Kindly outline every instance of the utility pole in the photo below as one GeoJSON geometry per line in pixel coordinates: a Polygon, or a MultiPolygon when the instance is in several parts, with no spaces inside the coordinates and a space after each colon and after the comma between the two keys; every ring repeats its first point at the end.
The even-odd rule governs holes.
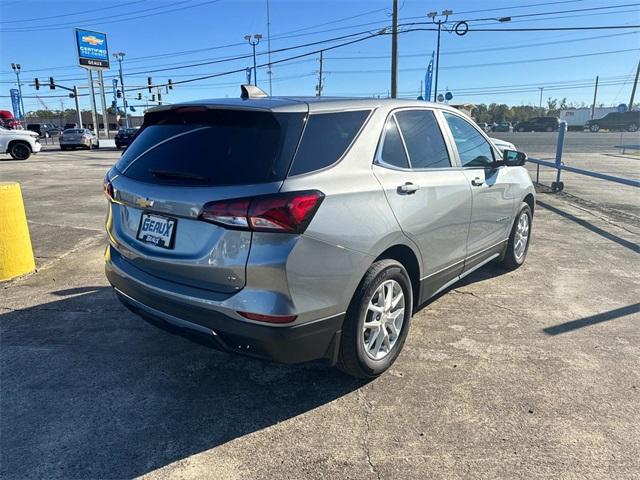
{"type": "MultiPolygon", "coordinates": [[[[20,75],[21,65],[15,63],[11,63],[11,66],[16,75],[17,79],[18,88],[20,97],[21,119],[24,124],[25,122],[25,112],[22,92],[21,87],[20,75]]],[[[22,128],[26,128],[26,124],[25,126],[22,128]]]]}
{"type": "Polygon", "coordinates": [[[595,86],[594,93],[593,102],[591,112],[591,119],[593,119],[595,115],[595,111],[597,96],[598,86],[599,80],[599,76],[596,76],[595,86]]]}
{"type": "Polygon", "coordinates": [[[397,94],[397,66],[398,44],[398,0],[393,0],[392,27],[392,42],[391,65],[391,98],[396,98],[397,94]]]}
{"type": "Polygon", "coordinates": [[[319,66],[319,73],[318,84],[316,88],[317,92],[316,96],[320,97],[322,95],[323,83],[323,50],[320,51],[319,66]]]}
{"type": "Polygon", "coordinates": [[[262,34],[254,34],[253,37],[251,35],[247,35],[243,38],[252,46],[253,54],[253,64],[254,76],[253,80],[254,82],[254,86],[257,86],[257,75],[256,52],[256,47],[259,43],[262,38],[262,34]]]}
{"type": "Polygon", "coordinates": [[[635,78],[632,89],[629,105],[628,107],[629,111],[631,111],[633,107],[634,98],[635,98],[636,89],[640,75],[640,61],[639,61],[636,73],[635,78]]]}
{"type": "Polygon", "coordinates": [[[119,66],[119,76],[121,87],[123,104],[124,108],[124,117],[125,127],[128,129],[129,125],[127,113],[127,103],[126,99],[125,88],[123,80],[122,62],[126,54],[123,52],[117,52],[112,55],[118,60],[119,66]]]}
{"type": "Polygon", "coordinates": [[[540,91],[540,98],[539,102],[540,116],[543,116],[542,104],[543,94],[544,87],[538,87],[540,91]]]}
{"type": "Polygon", "coordinates": [[[269,78],[269,96],[272,96],[272,75],[271,52],[271,47],[270,24],[270,4],[269,0],[266,0],[267,6],[267,35],[268,57],[268,71],[267,71],[269,78]]]}

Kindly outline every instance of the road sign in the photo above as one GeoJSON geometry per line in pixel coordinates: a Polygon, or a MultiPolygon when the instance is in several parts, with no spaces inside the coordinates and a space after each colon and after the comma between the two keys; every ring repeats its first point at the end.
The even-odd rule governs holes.
{"type": "Polygon", "coordinates": [[[102,69],[109,69],[109,59],[107,41],[107,37],[105,33],[76,28],[75,31],[75,37],[78,55],[79,65],[86,68],[99,70],[102,69]]]}
{"type": "Polygon", "coordinates": [[[628,108],[626,104],[619,104],[617,108],[618,112],[622,113],[626,112],[628,108]]]}
{"type": "Polygon", "coordinates": [[[438,102],[443,102],[445,99],[444,95],[442,94],[438,94],[437,99],[438,102]]]}
{"type": "Polygon", "coordinates": [[[449,101],[453,99],[453,95],[450,91],[446,92],[445,97],[446,100],[449,101]]]}
{"type": "Polygon", "coordinates": [[[20,107],[20,93],[18,89],[10,89],[10,94],[12,106],[13,114],[15,118],[23,119],[22,113],[20,107]]]}

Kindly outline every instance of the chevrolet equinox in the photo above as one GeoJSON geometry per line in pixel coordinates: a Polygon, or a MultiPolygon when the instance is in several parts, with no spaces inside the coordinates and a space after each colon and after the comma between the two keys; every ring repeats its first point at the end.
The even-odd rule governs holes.
{"type": "Polygon", "coordinates": [[[248,94],[248,86],[240,99],[208,100],[154,108],[146,113],[144,123],[125,153],[106,175],[103,188],[108,198],[106,274],[118,297],[129,309],[151,322],[177,333],[195,332],[219,349],[287,363],[323,359],[356,377],[373,378],[389,368],[402,350],[416,308],[466,275],[493,260],[512,270],[526,260],[536,194],[524,165],[526,155],[509,149],[500,153],[482,130],[463,114],[447,105],[403,100],[268,97],[248,94]]]}

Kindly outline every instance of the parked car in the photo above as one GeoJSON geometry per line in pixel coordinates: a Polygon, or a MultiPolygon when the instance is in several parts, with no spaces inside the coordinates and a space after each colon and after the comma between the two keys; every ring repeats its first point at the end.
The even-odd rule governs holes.
{"type": "Polygon", "coordinates": [[[592,132],[597,132],[601,129],[616,130],[625,130],[631,132],[637,132],[640,125],[640,111],[630,111],[628,112],[613,112],[608,114],[601,118],[587,121],[585,127],[592,132]]]}
{"type": "Polygon", "coordinates": [[[66,123],[64,126],[64,130],[81,128],[83,127],[81,126],[76,123],[66,123]]]}
{"type": "Polygon", "coordinates": [[[485,122],[481,122],[476,124],[486,133],[490,132],[492,128],[492,124],[489,124],[485,122]]]}
{"type": "Polygon", "coordinates": [[[537,132],[553,132],[558,130],[560,120],[556,117],[533,117],[526,121],[520,122],[513,127],[514,131],[521,132],[528,132],[532,131],[537,132]]]}
{"type": "Polygon", "coordinates": [[[121,128],[115,136],[115,144],[117,148],[127,147],[133,137],[139,129],[137,128],[121,128]]]}
{"type": "Polygon", "coordinates": [[[37,124],[27,124],[26,129],[34,132],[38,133],[40,137],[45,138],[57,136],[63,131],[59,128],[52,124],[42,123],[37,124]]]}
{"type": "Polygon", "coordinates": [[[490,137],[490,139],[492,142],[501,153],[507,150],[517,151],[517,150],[516,146],[512,143],[507,141],[496,138],[490,137]]]}
{"type": "Polygon", "coordinates": [[[501,123],[496,123],[492,128],[493,133],[494,132],[511,132],[513,131],[513,127],[511,123],[509,122],[499,122],[501,123]]]}
{"type": "Polygon", "coordinates": [[[407,100],[250,98],[222,99],[159,107],[146,112],[143,128],[104,179],[104,190],[108,198],[106,276],[124,305],[144,318],[175,333],[194,332],[219,349],[290,363],[323,358],[353,376],[371,378],[387,370],[401,351],[416,307],[492,259],[511,269],[525,262],[536,195],[521,152],[507,151],[501,155],[483,131],[468,117],[447,105],[407,100]]]}
{"type": "Polygon", "coordinates": [[[89,129],[68,129],[63,132],[59,139],[60,149],[64,151],[65,150],[80,148],[88,148],[86,149],[98,148],[98,139],[89,129]]]}
{"type": "Polygon", "coordinates": [[[41,145],[39,142],[38,135],[34,132],[26,130],[10,130],[0,126],[0,152],[9,154],[14,160],[26,160],[33,154],[37,154],[41,149],[41,145]]]}

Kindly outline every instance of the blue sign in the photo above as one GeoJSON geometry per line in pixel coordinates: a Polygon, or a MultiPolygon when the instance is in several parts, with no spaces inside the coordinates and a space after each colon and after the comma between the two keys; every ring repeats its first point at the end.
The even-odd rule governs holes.
{"type": "Polygon", "coordinates": [[[13,114],[15,118],[23,119],[23,114],[20,107],[20,94],[18,89],[10,89],[10,94],[12,106],[13,114]]]}
{"type": "Polygon", "coordinates": [[[100,69],[109,69],[109,59],[107,42],[107,38],[105,33],[98,32],[81,29],[75,29],[76,43],[77,47],[79,64],[85,67],[100,69]]]}
{"type": "Polygon", "coordinates": [[[445,93],[445,97],[446,101],[449,101],[453,99],[453,94],[449,91],[445,93]]]}
{"type": "Polygon", "coordinates": [[[626,104],[620,104],[619,106],[618,104],[617,111],[621,113],[622,113],[626,112],[628,108],[626,104]]]}

